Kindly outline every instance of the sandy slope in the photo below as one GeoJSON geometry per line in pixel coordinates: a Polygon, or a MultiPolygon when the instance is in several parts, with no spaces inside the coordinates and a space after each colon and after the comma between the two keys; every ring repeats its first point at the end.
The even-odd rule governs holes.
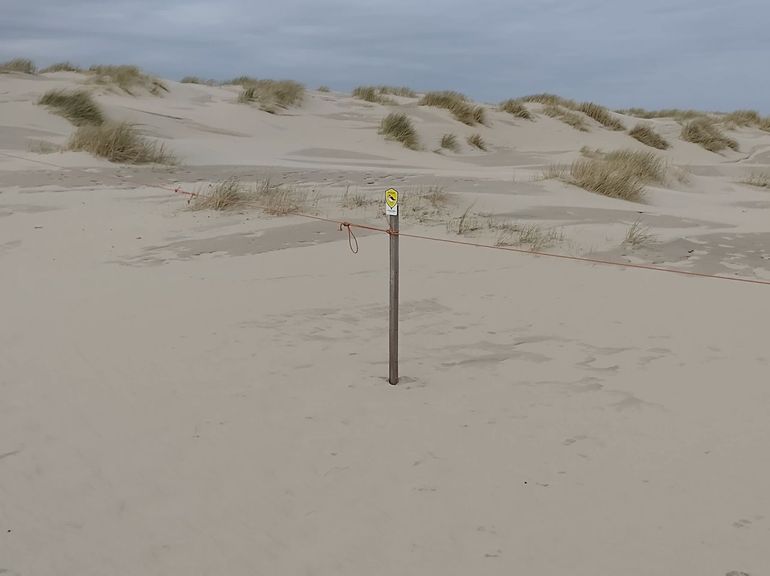
{"type": "MultiPolygon", "coordinates": [[[[30,153],[29,142],[65,143],[73,127],[33,103],[47,89],[79,83],[78,75],[54,74],[43,77],[0,76],[0,562],[1,575],[197,574],[621,574],[636,575],[770,573],[770,508],[768,459],[769,287],[567,262],[402,239],[402,385],[387,385],[387,239],[361,232],[359,255],[350,254],[346,235],[323,223],[245,213],[191,212],[182,198],[154,186],[180,182],[192,190],[231,175],[290,183],[317,199],[317,213],[381,224],[379,200],[386,186],[396,185],[416,199],[418,187],[439,184],[453,194],[449,204],[425,217],[406,204],[403,229],[449,237],[446,224],[472,204],[475,219],[487,214],[558,230],[565,238],[550,250],[666,264],[688,270],[770,280],[770,192],[735,183],[751,171],[768,170],[770,135],[748,129],[736,132],[743,153],[720,156],[681,141],[664,154],[672,165],[688,167],[690,181],[650,190],[645,205],[606,199],[554,181],[532,181],[546,165],[578,158],[580,148],[642,148],[626,135],[595,127],[583,134],[542,115],[532,124],[492,111],[490,127],[466,128],[441,111],[401,101],[415,121],[427,150],[412,152],[377,136],[377,123],[388,110],[337,94],[310,93],[304,107],[276,117],[236,103],[233,89],[173,84],[165,98],[99,93],[108,116],[138,122],[146,133],[165,140],[184,162],[180,167],[122,168],[80,153],[30,153]],[[439,155],[430,151],[444,132],[483,133],[491,152],[439,155]],[[629,225],[640,218],[659,241],[639,251],[620,246],[629,225]],[[355,209],[343,201],[344,189],[376,202],[355,209]]],[[[677,123],[659,119],[659,130],[674,138],[677,123]]],[[[484,228],[469,238],[493,243],[496,234],[484,228]]]]}

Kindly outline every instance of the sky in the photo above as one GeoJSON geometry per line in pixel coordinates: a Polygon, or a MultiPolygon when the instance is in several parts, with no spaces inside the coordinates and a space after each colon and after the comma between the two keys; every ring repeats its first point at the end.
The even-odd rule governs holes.
{"type": "Polygon", "coordinates": [[[749,107],[770,114],[770,0],[305,0],[0,0],[0,60],[26,56],[42,66],[65,59],[86,66],[97,63],[138,65],[152,73],[171,79],[192,75],[220,80],[244,74],[265,78],[291,78],[312,88],[322,84],[344,91],[363,84],[406,85],[419,90],[455,89],[487,103],[532,93],[551,92],[579,100],[592,100],[614,108],[637,106],[649,108],[679,107],[723,111],[749,107]]]}

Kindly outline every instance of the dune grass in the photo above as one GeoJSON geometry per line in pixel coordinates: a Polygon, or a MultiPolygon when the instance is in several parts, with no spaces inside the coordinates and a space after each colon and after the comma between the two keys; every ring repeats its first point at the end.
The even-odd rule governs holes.
{"type": "Polygon", "coordinates": [[[413,98],[417,97],[417,93],[409,87],[403,86],[393,86],[381,85],[377,86],[377,90],[382,94],[413,98]]]}
{"type": "Polygon", "coordinates": [[[242,75],[220,83],[224,86],[229,85],[238,85],[244,87],[250,85],[256,84],[258,81],[258,79],[254,77],[246,75],[242,75]]]}
{"type": "Polygon", "coordinates": [[[536,224],[530,224],[522,225],[506,220],[501,221],[491,219],[488,226],[491,230],[497,230],[498,234],[495,245],[500,246],[528,246],[531,251],[539,251],[551,247],[564,241],[564,236],[562,232],[555,228],[545,229],[536,224]]]}
{"type": "Polygon", "coordinates": [[[215,86],[219,83],[212,79],[205,79],[195,76],[184,76],[180,81],[180,83],[187,84],[193,84],[211,86],[215,86]]]}
{"type": "Polygon", "coordinates": [[[576,110],[583,113],[611,130],[618,131],[626,130],[624,124],[612,115],[608,109],[600,105],[590,102],[586,102],[578,105],[576,110]]]}
{"type": "Polygon", "coordinates": [[[229,178],[221,182],[211,185],[206,192],[194,197],[191,203],[192,210],[216,210],[220,211],[236,209],[241,207],[253,199],[250,196],[237,178],[229,178]]]}
{"type": "Polygon", "coordinates": [[[117,87],[131,95],[135,95],[137,89],[144,89],[154,95],[159,95],[163,92],[168,92],[168,89],[162,81],[141,71],[141,69],[133,65],[94,65],[89,68],[88,73],[92,75],[92,82],[98,84],[117,87]]]}
{"type": "Polygon", "coordinates": [[[758,112],[753,110],[738,110],[725,115],[721,120],[726,124],[741,127],[757,126],[761,124],[762,118],[758,112]]]}
{"type": "Polygon", "coordinates": [[[679,121],[685,121],[708,116],[705,112],[683,109],[665,109],[653,111],[647,110],[643,108],[631,108],[629,109],[617,110],[617,113],[644,119],[665,118],[672,118],[679,121]]]}
{"type": "Polygon", "coordinates": [[[7,73],[14,72],[29,74],[34,74],[37,72],[37,68],[33,61],[29,59],[19,58],[0,63],[0,73],[5,72],[7,73]]]}
{"type": "Polygon", "coordinates": [[[669,142],[654,130],[653,127],[648,124],[637,124],[634,128],[629,131],[629,135],[645,145],[661,150],[667,150],[670,146],[669,142]]]}
{"type": "Polygon", "coordinates": [[[331,90],[328,86],[324,85],[322,85],[317,88],[317,90],[318,92],[327,93],[331,92],[331,90]]]}
{"type": "Polygon", "coordinates": [[[208,190],[193,198],[191,205],[192,210],[211,210],[224,211],[250,208],[259,209],[268,214],[279,216],[287,215],[306,209],[307,201],[307,194],[293,187],[282,185],[273,185],[270,180],[259,181],[253,186],[245,185],[237,178],[230,178],[221,182],[210,185],[208,190]]]}
{"type": "Polygon", "coordinates": [[[414,150],[419,149],[419,141],[416,130],[412,122],[406,114],[400,113],[391,113],[382,120],[380,126],[379,133],[383,135],[388,139],[400,142],[407,148],[414,150]]]}
{"type": "Polygon", "coordinates": [[[149,140],[141,136],[132,125],[124,122],[117,123],[107,122],[100,125],[84,125],[78,128],[69,143],[68,148],[75,151],[86,151],[115,163],[138,164],[152,163],[163,164],[175,164],[175,158],[166,148],[163,144],[149,140]]]}
{"type": "Polygon", "coordinates": [[[666,173],[665,165],[661,159],[653,153],[627,150],[621,150],[608,153],[600,157],[580,159],[572,163],[567,181],[586,190],[610,197],[637,202],[642,201],[644,194],[644,186],[648,184],[659,184],[664,182],[666,173]]]}
{"type": "Polygon", "coordinates": [[[560,120],[564,123],[579,131],[588,132],[589,129],[584,116],[556,105],[546,105],[543,110],[543,114],[560,120]]]}
{"type": "Polygon", "coordinates": [[[477,124],[486,124],[486,112],[483,106],[474,105],[468,101],[467,97],[459,92],[449,91],[427,92],[418,104],[424,106],[429,106],[447,109],[458,120],[467,125],[473,126],[477,124]]]}
{"type": "Polygon", "coordinates": [[[104,116],[102,111],[98,104],[94,101],[90,93],[84,90],[74,91],[52,90],[45,93],[38,102],[38,104],[52,108],[54,112],[66,118],[76,126],[93,125],[98,126],[104,124],[104,116]]]}
{"type": "Polygon", "coordinates": [[[440,142],[440,146],[442,149],[446,149],[456,153],[460,151],[460,146],[456,134],[448,133],[443,135],[440,142]]]}
{"type": "Polygon", "coordinates": [[[261,110],[274,114],[280,110],[301,104],[305,95],[305,87],[297,82],[289,80],[274,80],[264,79],[245,86],[239,96],[238,101],[242,103],[256,103],[261,110]]]}
{"type": "Polygon", "coordinates": [[[697,118],[686,123],[683,127],[681,133],[681,138],[686,141],[697,144],[710,151],[715,153],[728,148],[738,151],[739,147],[737,141],[726,136],[717,126],[714,121],[708,118],[697,118]]]}
{"type": "Polygon", "coordinates": [[[467,140],[468,144],[472,146],[483,151],[488,151],[487,145],[480,134],[476,133],[468,137],[467,140]]]}
{"type": "Polygon", "coordinates": [[[375,86],[360,86],[355,88],[352,92],[353,97],[367,102],[388,105],[396,104],[395,101],[384,94],[375,86]]]}
{"type": "Polygon", "coordinates": [[[40,69],[40,73],[61,72],[83,72],[82,68],[67,61],[68,62],[63,62],[55,63],[41,70],[40,69]]]}
{"type": "Polygon", "coordinates": [[[510,99],[500,103],[500,110],[508,113],[516,117],[529,120],[534,119],[531,113],[522,102],[514,99],[510,99]]]}
{"type": "Polygon", "coordinates": [[[748,185],[765,188],[770,188],[770,172],[764,172],[762,173],[752,173],[750,176],[740,182],[748,185]]]}
{"type": "Polygon", "coordinates": [[[573,109],[577,107],[577,103],[573,100],[562,97],[554,94],[546,93],[529,95],[519,98],[519,101],[523,102],[538,103],[547,106],[559,106],[570,109],[573,109]]]}
{"type": "Polygon", "coordinates": [[[637,220],[632,223],[627,232],[623,244],[636,248],[640,248],[654,243],[656,238],[649,228],[643,224],[640,220],[637,220]]]}

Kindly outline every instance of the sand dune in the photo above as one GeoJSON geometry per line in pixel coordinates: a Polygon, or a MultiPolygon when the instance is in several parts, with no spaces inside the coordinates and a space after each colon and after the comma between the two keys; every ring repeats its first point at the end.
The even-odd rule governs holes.
{"type": "MultiPolygon", "coordinates": [[[[394,95],[394,106],[364,102],[344,93],[307,91],[303,104],[272,115],[237,101],[239,88],[166,82],[161,96],[88,85],[108,119],[133,123],[145,137],[165,144],[180,160],[173,166],[115,164],[83,152],[62,151],[76,127],[37,102],[47,90],[83,88],[83,74],[60,72],[40,75],[0,74],[0,397],[0,574],[503,574],[765,574],[770,566],[770,467],[766,459],[770,318],[766,304],[770,286],[609,267],[402,238],[401,385],[390,387],[387,377],[387,236],[359,230],[360,254],[351,255],[346,233],[329,224],[254,210],[196,211],[167,187],[204,192],[228,177],[285,185],[315,215],[383,226],[383,192],[392,185],[403,192],[402,231],[444,238],[657,265],[726,277],[770,280],[770,189],[740,182],[770,172],[770,133],[751,127],[723,129],[740,147],[716,153],[680,139],[681,124],[671,117],[646,120],[672,147],[654,153],[666,161],[665,183],[646,186],[643,203],[609,198],[542,175],[548,167],[615,150],[653,150],[621,131],[611,131],[586,116],[589,132],[579,132],[530,103],[532,122],[487,106],[487,125],[466,126],[446,111],[394,95]],[[383,116],[404,111],[414,123],[423,149],[410,150],[377,134],[383,116]],[[445,133],[457,134],[460,152],[436,151],[445,133]],[[465,138],[479,133],[489,150],[471,149],[465,138]],[[635,222],[644,235],[635,246],[626,241],[635,222]],[[428,199],[429,186],[441,187],[441,198],[428,199]],[[457,219],[467,211],[462,236],[457,219]]],[[[643,121],[616,114],[628,129],[643,121]]]]}

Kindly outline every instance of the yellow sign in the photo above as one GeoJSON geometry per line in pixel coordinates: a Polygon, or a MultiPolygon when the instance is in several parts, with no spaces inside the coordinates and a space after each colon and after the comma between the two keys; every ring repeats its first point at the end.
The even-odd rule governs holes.
{"type": "Polygon", "coordinates": [[[393,209],[397,207],[398,201],[398,191],[392,188],[386,191],[386,203],[388,208],[393,209]]]}

